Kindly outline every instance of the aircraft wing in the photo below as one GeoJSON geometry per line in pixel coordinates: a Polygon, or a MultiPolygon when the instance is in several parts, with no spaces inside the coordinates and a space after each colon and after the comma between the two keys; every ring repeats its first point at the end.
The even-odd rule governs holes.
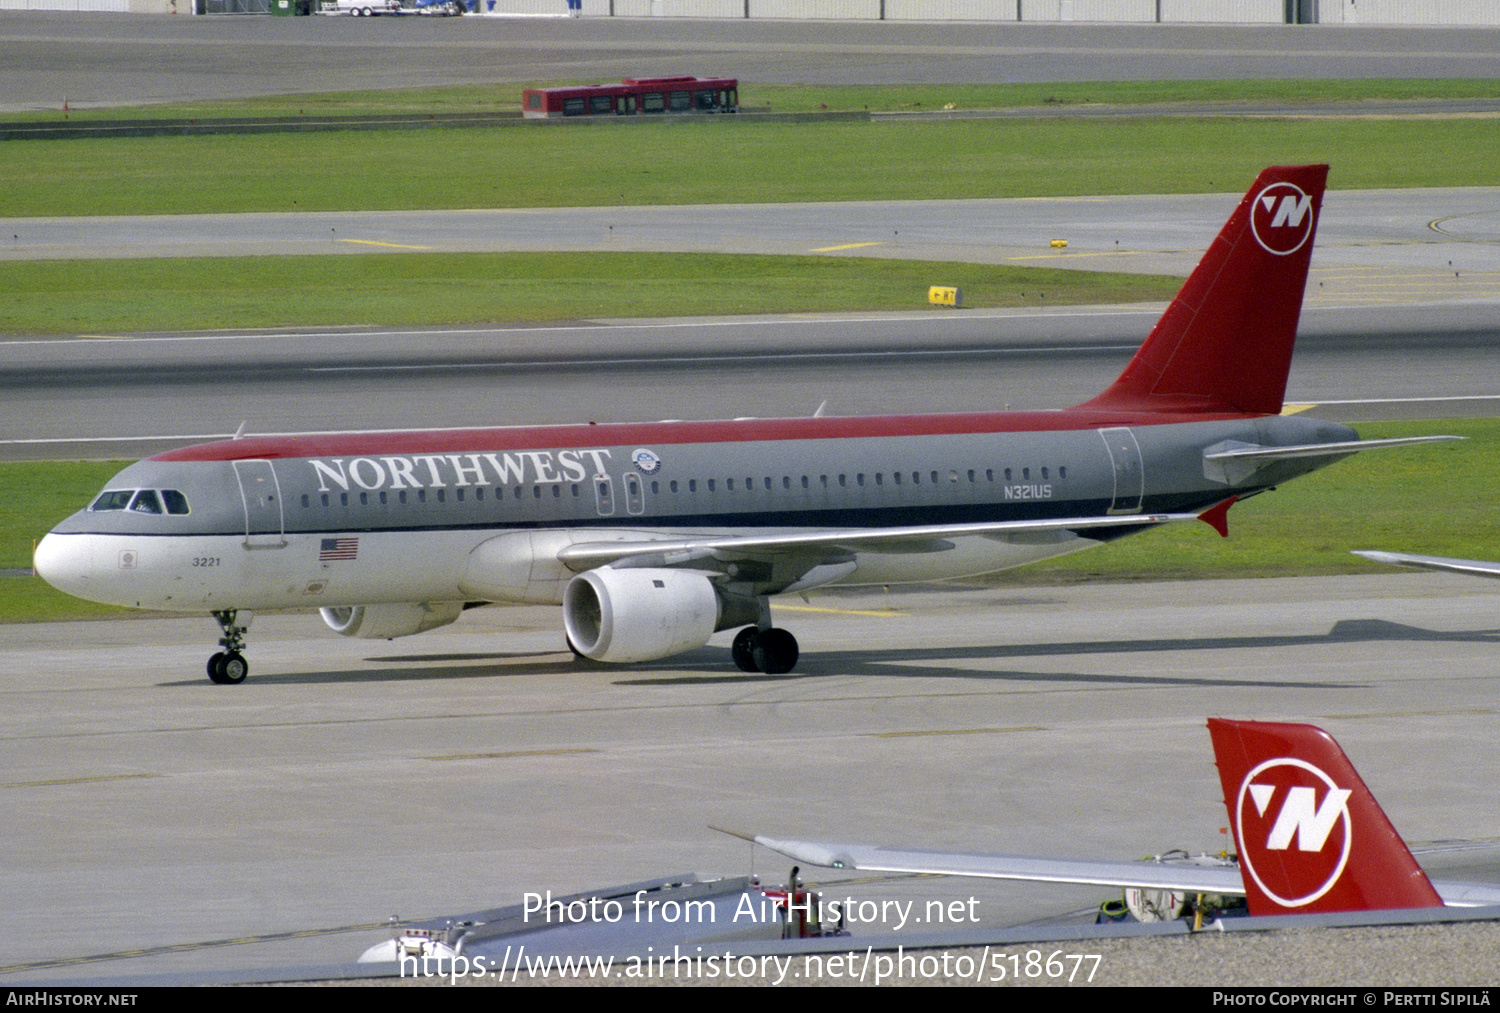
{"type": "Polygon", "coordinates": [[[1433,880],[1432,884],[1443,900],[1445,906],[1456,907],[1500,907],[1500,887],[1489,884],[1447,880],[1433,880]]]}
{"type": "Polygon", "coordinates": [[[861,871],[948,875],[1116,887],[1134,887],[1241,896],[1246,892],[1238,866],[1210,866],[1158,861],[1122,862],[1055,859],[991,854],[947,853],[917,850],[907,851],[875,846],[787,840],[736,834],[804,864],[861,871]]]}
{"type": "Polygon", "coordinates": [[[864,529],[831,529],[739,535],[700,535],[675,538],[641,539],[573,544],[559,551],[558,558],[573,569],[587,569],[642,555],[665,556],[667,565],[718,555],[760,555],[787,552],[901,552],[940,551],[951,548],[950,538],[975,536],[1022,540],[1055,532],[1147,527],[1200,518],[1201,513],[1167,513],[1084,517],[942,525],[920,525],[864,529]]]}
{"type": "MultiPolygon", "coordinates": [[[[1155,889],[1240,896],[1247,892],[1238,865],[1197,865],[1187,862],[1148,860],[1133,862],[1076,860],[975,853],[952,853],[918,850],[902,850],[878,846],[787,840],[722,831],[754,842],[805,865],[860,871],[958,876],[1113,887],[1155,889]]],[[[1436,879],[1431,882],[1446,906],[1471,907],[1500,905],[1500,888],[1490,884],[1436,879]]]]}
{"type": "Polygon", "coordinates": [[[1439,571],[1453,572],[1475,576],[1494,578],[1500,578],[1500,563],[1378,551],[1354,551],[1353,554],[1380,563],[1439,571]]]}

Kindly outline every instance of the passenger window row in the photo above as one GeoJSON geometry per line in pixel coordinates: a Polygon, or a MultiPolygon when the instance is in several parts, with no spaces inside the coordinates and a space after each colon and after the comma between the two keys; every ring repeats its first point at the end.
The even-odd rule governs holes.
{"type": "MultiPolygon", "coordinates": [[[[318,498],[322,507],[338,506],[347,507],[354,503],[361,506],[371,505],[447,503],[450,489],[419,489],[410,491],[406,490],[350,493],[321,493],[318,498]]],[[[580,497],[580,484],[540,483],[530,486],[532,498],[540,500],[546,495],[561,500],[565,487],[572,498],[580,497]],[[544,493],[543,489],[549,489],[551,493],[544,493]]],[[[473,502],[486,501],[486,487],[473,487],[469,489],[459,488],[451,490],[453,502],[462,503],[468,500],[467,494],[472,493],[473,502]]],[[[491,489],[491,498],[498,503],[506,498],[506,489],[491,489]]],[[[514,486],[513,499],[519,500],[523,498],[526,486],[514,486]]],[[[300,498],[303,509],[312,507],[312,496],[304,493],[300,498]]]]}
{"type": "MultiPolygon", "coordinates": [[[[749,492],[799,489],[858,488],[881,486],[956,485],[960,483],[1031,482],[1034,471],[1041,482],[1052,482],[1053,467],[1022,467],[935,471],[900,471],[846,474],[792,477],[784,473],[779,482],[770,476],[737,479],[651,479],[651,494],[696,495],[700,485],[707,492],[749,492]]],[[[318,495],[319,506],[402,506],[406,504],[447,503],[484,502],[484,485],[465,489],[402,489],[372,492],[324,492],[318,495]]],[[[583,494],[578,483],[553,482],[530,485],[532,500],[570,498],[576,500],[583,494]]],[[[489,489],[490,500],[500,503],[506,498],[525,499],[527,486],[517,485],[502,489],[489,489]]],[[[106,493],[92,509],[125,509],[99,506],[110,495],[130,496],[130,490],[119,494],[106,493]]],[[[302,494],[302,509],[312,509],[312,495],[302,494]]],[[[1055,469],[1059,480],[1068,479],[1067,464],[1055,469]]],[[[609,483],[601,481],[600,498],[609,496],[609,483]]],[[[637,483],[637,476],[630,474],[624,480],[637,483]]],[[[630,486],[631,498],[638,493],[630,486]]]]}
{"type": "MultiPolygon", "coordinates": [[[[790,475],[779,478],[782,490],[794,490],[794,485],[803,489],[839,487],[894,486],[931,484],[940,485],[945,478],[950,485],[964,481],[976,485],[981,482],[994,483],[998,479],[1006,483],[1033,480],[1033,470],[1030,466],[1017,469],[969,469],[962,473],[958,470],[919,472],[863,473],[816,476],[816,480],[804,474],[796,483],[790,475]]],[[[722,479],[722,487],[726,492],[763,490],[772,492],[777,484],[771,476],[760,478],[748,477],[741,481],[735,478],[722,479]]],[[[664,483],[653,479],[651,486],[652,494],[660,494],[664,486],[669,493],[677,494],[682,490],[678,479],[664,483]]],[[[1040,481],[1051,481],[1053,472],[1051,466],[1035,469],[1040,481]]],[[[708,492],[719,492],[721,479],[706,479],[703,484],[708,492]]],[[[682,483],[690,495],[699,490],[699,479],[689,479],[682,483]]],[[[1067,466],[1058,466],[1055,471],[1059,481],[1067,478],[1067,466]]]]}
{"type": "MultiPolygon", "coordinates": [[[[974,485],[995,482],[1032,481],[1034,469],[1040,481],[1052,481],[1053,468],[1046,466],[1036,469],[1027,466],[1023,468],[949,470],[945,473],[938,471],[885,472],[848,474],[809,476],[804,474],[794,482],[793,476],[781,476],[779,484],[782,490],[840,487],[895,486],[969,482],[974,485]]],[[[475,502],[484,502],[486,490],[483,486],[469,489],[428,489],[349,493],[321,493],[319,505],[347,507],[353,503],[360,506],[418,503],[448,503],[450,490],[453,502],[464,503],[469,492],[475,502]]],[[[752,477],[701,480],[706,492],[717,493],[722,485],[723,491],[773,491],[778,483],[769,475],[759,479],[752,477]]],[[[532,499],[562,499],[565,488],[570,498],[579,499],[581,490],[579,483],[540,483],[530,486],[532,499]]],[[[670,494],[696,494],[700,487],[700,479],[650,481],[652,495],[660,495],[664,489],[670,494]]],[[[515,501],[524,498],[526,486],[516,486],[509,489],[515,501]]],[[[506,489],[492,489],[491,496],[496,503],[506,498],[506,489]]],[[[303,493],[300,500],[303,508],[312,507],[312,496],[303,493]]],[[[1067,478],[1067,466],[1058,466],[1055,473],[1060,481],[1067,478]]],[[[124,507],[101,508],[96,504],[95,509],[120,509],[124,507]]]]}

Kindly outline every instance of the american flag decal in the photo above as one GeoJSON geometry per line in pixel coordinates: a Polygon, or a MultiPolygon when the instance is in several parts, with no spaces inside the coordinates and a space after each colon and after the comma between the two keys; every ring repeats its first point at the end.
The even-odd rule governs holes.
{"type": "Polygon", "coordinates": [[[357,557],[358,538],[349,537],[341,538],[326,538],[321,540],[321,546],[319,556],[319,561],[353,560],[357,557]]]}

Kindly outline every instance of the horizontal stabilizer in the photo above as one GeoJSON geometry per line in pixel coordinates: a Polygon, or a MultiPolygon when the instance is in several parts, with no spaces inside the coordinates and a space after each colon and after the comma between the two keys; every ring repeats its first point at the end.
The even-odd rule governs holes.
{"type": "Polygon", "coordinates": [[[1434,436],[1344,441],[1287,446],[1272,446],[1221,444],[1222,449],[1204,452],[1205,474],[1229,485],[1240,484],[1265,466],[1281,461],[1290,460],[1324,459],[1331,462],[1365,450],[1394,448],[1466,439],[1458,436],[1434,436]]]}
{"type": "Polygon", "coordinates": [[[1466,437],[1440,435],[1416,437],[1348,441],[1280,447],[1265,447],[1251,446],[1230,449],[1204,454],[1205,459],[1213,461],[1232,460],[1259,460],[1263,461],[1326,457],[1340,457],[1370,449],[1381,449],[1462,440],[1466,437]]]}

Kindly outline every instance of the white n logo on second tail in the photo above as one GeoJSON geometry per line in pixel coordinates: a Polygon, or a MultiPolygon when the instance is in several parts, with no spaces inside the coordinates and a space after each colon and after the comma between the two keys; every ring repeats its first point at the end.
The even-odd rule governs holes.
{"type": "MultiPolygon", "coordinates": [[[[1334,789],[1327,793],[1321,806],[1317,806],[1315,790],[1311,787],[1297,786],[1289,789],[1277,818],[1267,838],[1266,845],[1267,850],[1286,850],[1296,835],[1298,850],[1310,852],[1321,851],[1337,819],[1343,814],[1351,792],[1346,789],[1334,789]]],[[[1249,791],[1260,815],[1264,816],[1267,808],[1272,801],[1276,786],[1267,784],[1250,784],[1249,791]]]]}

